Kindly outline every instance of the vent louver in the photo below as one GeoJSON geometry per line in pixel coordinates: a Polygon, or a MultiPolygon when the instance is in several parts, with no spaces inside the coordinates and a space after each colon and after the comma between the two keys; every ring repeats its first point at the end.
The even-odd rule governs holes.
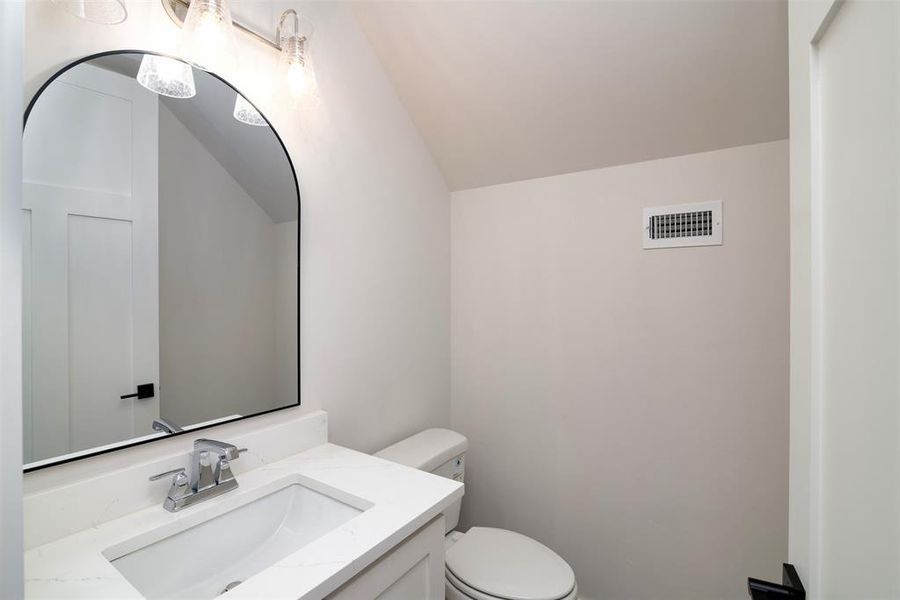
{"type": "Polygon", "coordinates": [[[664,206],[644,209],[643,218],[643,248],[659,248],[716,245],[722,245],[722,201],[710,202],[664,206]]]}

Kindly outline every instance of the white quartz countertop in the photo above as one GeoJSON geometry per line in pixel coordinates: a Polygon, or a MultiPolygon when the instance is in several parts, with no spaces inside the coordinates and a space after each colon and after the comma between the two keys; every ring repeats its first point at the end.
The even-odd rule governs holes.
{"type": "Polygon", "coordinates": [[[442,512],[463,494],[463,484],[331,444],[325,444],[238,475],[239,489],[172,514],[162,508],[166,486],[161,486],[159,504],[29,550],[25,554],[26,598],[106,598],[125,599],[143,597],[103,555],[111,548],[124,544],[135,544],[134,540],[164,527],[176,533],[237,507],[288,479],[341,497],[361,499],[368,507],[360,514],[247,580],[227,594],[227,598],[303,599],[314,600],[323,598],[442,512]]]}

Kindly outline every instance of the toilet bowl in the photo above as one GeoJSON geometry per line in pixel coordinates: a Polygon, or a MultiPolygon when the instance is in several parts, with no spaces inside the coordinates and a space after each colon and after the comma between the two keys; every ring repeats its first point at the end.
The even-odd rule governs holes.
{"type": "Polygon", "coordinates": [[[573,570],[563,559],[550,549],[529,537],[509,530],[473,526],[467,533],[451,532],[445,539],[446,558],[445,577],[446,599],[453,600],[573,600],[577,597],[577,587],[573,570]]]}
{"type": "MultiPolygon", "coordinates": [[[[577,584],[573,570],[558,554],[534,539],[513,531],[487,527],[473,527],[464,533],[455,530],[459,520],[461,500],[452,505],[444,513],[447,534],[445,538],[445,587],[447,600],[577,600],[577,584]]],[[[464,481],[467,439],[459,433],[444,429],[429,429],[397,443],[375,454],[375,456],[459,481],[464,481]]]]}

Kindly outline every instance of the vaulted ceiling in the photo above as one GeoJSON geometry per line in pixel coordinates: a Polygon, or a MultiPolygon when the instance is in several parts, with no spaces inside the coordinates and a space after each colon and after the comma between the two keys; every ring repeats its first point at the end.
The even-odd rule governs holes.
{"type": "Polygon", "coordinates": [[[451,191],[785,138],[788,134],[787,4],[782,0],[652,1],[373,1],[354,3],[355,14],[442,171],[451,191]]]}

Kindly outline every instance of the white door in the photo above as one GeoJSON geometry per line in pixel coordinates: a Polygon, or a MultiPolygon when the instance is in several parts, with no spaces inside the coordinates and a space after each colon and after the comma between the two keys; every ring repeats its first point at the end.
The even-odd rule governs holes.
{"type": "Polygon", "coordinates": [[[879,600],[900,598],[900,228],[900,2],[848,0],[833,4],[810,41],[811,213],[811,331],[809,584],[814,598],[879,600]]]}
{"type": "Polygon", "coordinates": [[[144,383],[153,383],[158,391],[158,99],[130,78],[85,64],[68,72],[46,90],[30,116],[24,138],[23,222],[24,226],[24,397],[26,463],[104,445],[151,432],[151,422],[159,413],[159,393],[148,399],[120,399],[144,383]]]}

